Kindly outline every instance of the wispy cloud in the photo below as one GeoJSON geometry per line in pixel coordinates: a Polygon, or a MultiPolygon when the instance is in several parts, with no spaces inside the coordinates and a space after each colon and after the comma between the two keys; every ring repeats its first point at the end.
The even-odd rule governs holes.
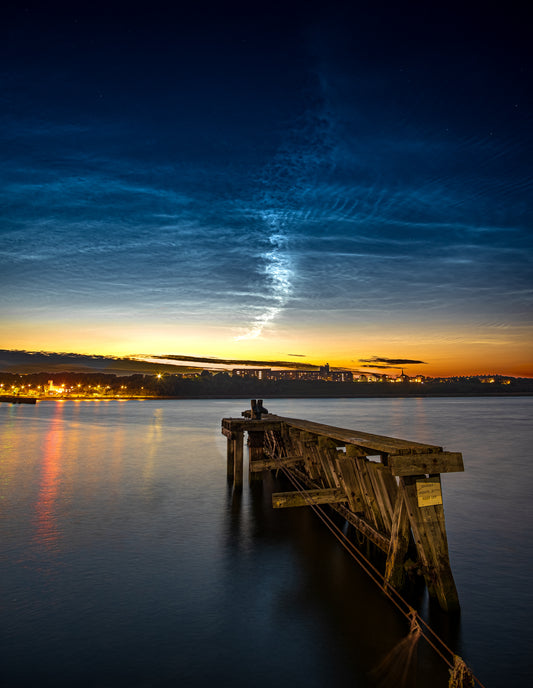
{"type": "Polygon", "coordinates": [[[425,361],[403,358],[391,358],[375,356],[369,359],[360,359],[360,364],[369,364],[362,367],[377,367],[381,368],[402,366],[412,364],[426,364],[425,361]],[[387,365],[380,365],[385,364],[387,365]]]}

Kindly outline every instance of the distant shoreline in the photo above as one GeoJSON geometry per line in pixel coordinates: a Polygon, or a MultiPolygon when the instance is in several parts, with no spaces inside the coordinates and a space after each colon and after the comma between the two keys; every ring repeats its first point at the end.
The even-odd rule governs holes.
{"type": "MultiPolygon", "coordinates": [[[[436,392],[404,394],[399,393],[391,394],[367,394],[369,393],[338,395],[325,395],[279,394],[264,398],[265,400],[272,399],[364,399],[435,398],[507,398],[528,397],[533,396],[533,392],[521,391],[517,392],[506,392],[482,393],[475,392],[465,393],[452,392],[444,393],[434,393],[436,392]]],[[[0,402],[18,404],[31,404],[44,401],[81,402],[105,401],[110,402],[136,401],[191,400],[233,399],[249,401],[251,395],[233,394],[224,394],[214,395],[205,395],[149,396],[142,397],[136,396],[111,397],[107,396],[95,397],[61,397],[39,396],[34,397],[0,396],[0,402]]]]}

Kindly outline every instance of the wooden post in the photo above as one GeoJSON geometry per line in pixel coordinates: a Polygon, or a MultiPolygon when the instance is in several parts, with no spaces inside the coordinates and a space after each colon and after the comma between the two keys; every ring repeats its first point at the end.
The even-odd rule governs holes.
{"type": "Polygon", "coordinates": [[[258,471],[252,471],[252,465],[254,461],[262,459],[264,456],[264,431],[248,431],[248,444],[249,466],[249,482],[258,481],[262,481],[262,474],[258,471]]]}
{"type": "Polygon", "coordinates": [[[243,430],[234,431],[233,447],[234,463],[234,486],[237,487],[242,488],[243,482],[243,430]]]}
{"type": "Polygon", "coordinates": [[[231,437],[227,437],[227,476],[228,480],[233,481],[234,477],[234,442],[231,437]]]}
{"type": "Polygon", "coordinates": [[[429,594],[437,598],[442,608],[447,611],[452,611],[459,608],[458,596],[450,566],[441,493],[440,475],[435,475],[428,478],[421,476],[408,476],[400,478],[399,488],[404,499],[419,557],[423,565],[423,571],[429,594]]]}

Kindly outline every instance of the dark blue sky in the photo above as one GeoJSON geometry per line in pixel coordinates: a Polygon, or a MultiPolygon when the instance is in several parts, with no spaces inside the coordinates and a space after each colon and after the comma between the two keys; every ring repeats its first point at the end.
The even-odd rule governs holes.
{"type": "Polygon", "coordinates": [[[292,353],[353,366],[373,356],[427,360],[428,370],[532,374],[531,165],[532,155],[531,50],[525,17],[513,3],[494,9],[444,3],[197,3],[190,7],[175,3],[8,3],[2,19],[1,114],[2,131],[0,256],[3,292],[4,347],[103,353],[178,353],[284,358],[292,353]]]}

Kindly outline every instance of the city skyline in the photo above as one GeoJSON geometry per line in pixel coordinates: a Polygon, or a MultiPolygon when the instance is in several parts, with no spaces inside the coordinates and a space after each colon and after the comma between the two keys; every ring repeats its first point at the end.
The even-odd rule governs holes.
{"type": "Polygon", "coordinates": [[[2,348],[120,356],[168,354],[255,360],[284,360],[352,369],[394,367],[429,376],[492,374],[533,377],[531,194],[532,119],[530,81],[531,49],[520,10],[500,15],[448,4],[399,6],[391,4],[289,2],[282,8],[263,9],[233,2],[182,9],[155,2],[147,12],[118,2],[75,7],[62,3],[8,3],[2,47],[3,132],[5,155],[0,171],[4,217],[1,227],[2,300],[2,348]]]}
{"type": "Polygon", "coordinates": [[[114,358],[110,356],[84,355],[75,353],[35,352],[16,350],[0,350],[0,374],[23,376],[37,374],[55,375],[60,374],[110,374],[121,377],[137,374],[160,377],[164,375],[197,376],[206,371],[215,375],[221,372],[233,375],[256,376],[266,380],[272,372],[272,378],[298,379],[303,379],[310,374],[310,379],[317,375],[326,380],[331,372],[332,378],[345,381],[356,379],[395,380],[401,377],[418,380],[473,379],[532,379],[527,376],[509,376],[493,370],[464,375],[453,373],[446,376],[423,374],[416,361],[395,361],[389,359],[386,365],[363,364],[359,367],[332,366],[327,362],[316,364],[288,361],[232,359],[220,359],[212,357],[190,357],[179,355],[160,357],[146,355],[114,358]]]}

